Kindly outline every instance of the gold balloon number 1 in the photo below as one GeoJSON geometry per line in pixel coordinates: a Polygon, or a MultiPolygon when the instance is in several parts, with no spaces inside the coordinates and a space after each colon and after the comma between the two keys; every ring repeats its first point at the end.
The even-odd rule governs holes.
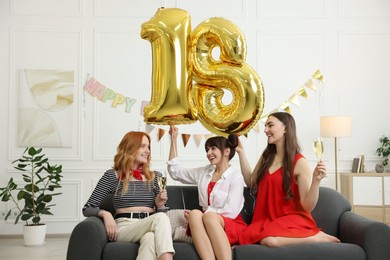
{"type": "Polygon", "coordinates": [[[198,25],[192,33],[191,28],[191,21],[188,12],[175,8],[160,8],[152,18],[141,26],[141,38],[151,41],[152,51],[152,93],[150,102],[144,109],[144,121],[151,124],[179,124],[192,123],[198,120],[210,131],[219,135],[226,135],[230,133],[245,134],[257,123],[263,111],[264,103],[264,90],[261,80],[254,69],[246,63],[246,41],[238,27],[231,22],[223,18],[210,18],[198,25]],[[214,59],[212,53],[215,47],[220,49],[220,59],[214,59]],[[227,105],[223,99],[226,92],[230,92],[232,99],[227,105]]]}

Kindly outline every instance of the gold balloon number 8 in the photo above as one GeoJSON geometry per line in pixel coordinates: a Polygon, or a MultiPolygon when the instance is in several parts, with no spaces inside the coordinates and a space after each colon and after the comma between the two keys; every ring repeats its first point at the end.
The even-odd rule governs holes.
{"type": "Polygon", "coordinates": [[[192,123],[199,120],[205,128],[218,135],[227,135],[232,132],[239,135],[246,134],[257,123],[263,111],[264,103],[264,89],[260,78],[254,69],[246,63],[246,41],[238,27],[228,20],[221,18],[210,18],[198,25],[192,33],[189,12],[175,8],[160,8],[152,18],[141,26],[141,38],[151,41],[152,51],[152,94],[150,103],[144,109],[144,121],[151,124],[179,124],[192,123]],[[212,51],[218,47],[220,51],[219,59],[214,59],[212,51]],[[228,91],[231,96],[231,101],[227,105],[223,98],[228,91]]]}

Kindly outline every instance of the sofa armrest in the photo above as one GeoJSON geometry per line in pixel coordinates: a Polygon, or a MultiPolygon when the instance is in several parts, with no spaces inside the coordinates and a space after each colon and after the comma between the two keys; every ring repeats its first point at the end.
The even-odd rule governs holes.
{"type": "Polygon", "coordinates": [[[81,222],[76,225],[71,234],[69,241],[67,253],[67,260],[92,260],[101,259],[102,253],[104,248],[108,241],[103,221],[97,217],[93,216],[85,219],[81,222]]]}
{"type": "Polygon", "coordinates": [[[365,251],[367,256],[367,260],[385,260],[390,259],[390,227],[384,223],[378,221],[372,220],[354,213],[349,210],[341,215],[340,220],[339,231],[340,239],[342,242],[355,244],[361,246],[365,251]]]}

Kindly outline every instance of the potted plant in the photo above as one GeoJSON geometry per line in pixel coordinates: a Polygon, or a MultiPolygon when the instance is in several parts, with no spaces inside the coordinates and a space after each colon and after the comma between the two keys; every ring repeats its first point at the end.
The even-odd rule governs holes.
{"type": "Polygon", "coordinates": [[[62,176],[62,165],[51,165],[47,157],[42,152],[42,148],[37,149],[33,147],[27,147],[20,158],[12,162],[14,168],[19,171],[25,184],[19,186],[15,183],[14,178],[11,177],[6,187],[0,188],[0,193],[1,201],[6,202],[11,201],[14,205],[5,216],[5,221],[9,218],[13,212],[17,212],[14,224],[17,224],[21,220],[25,222],[23,233],[25,241],[25,245],[35,245],[44,244],[46,232],[46,225],[41,222],[41,215],[53,215],[49,210],[56,204],[50,204],[54,196],[61,194],[53,192],[57,189],[61,187],[60,183],[62,176]],[[31,228],[40,230],[44,234],[38,235],[28,233],[31,228]],[[30,239],[37,239],[37,241],[33,241],[30,239]]]}
{"type": "Polygon", "coordinates": [[[384,159],[381,164],[382,165],[377,164],[376,167],[376,171],[379,172],[383,172],[384,170],[384,166],[388,165],[388,163],[390,152],[390,138],[384,135],[379,139],[380,143],[380,147],[377,148],[376,152],[378,156],[382,156],[384,159]],[[382,167],[379,166],[383,165],[382,166],[382,167]]]}

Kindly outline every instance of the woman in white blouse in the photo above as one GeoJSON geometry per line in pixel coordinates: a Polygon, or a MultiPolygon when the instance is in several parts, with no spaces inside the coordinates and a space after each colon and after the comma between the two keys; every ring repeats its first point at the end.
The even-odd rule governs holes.
{"type": "Polygon", "coordinates": [[[210,164],[202,167],[194,168],[182,168],[176,154],[178,130],[176,126],[171,126],[169,132],[171,136],[171,144],[168,165],[168,171],[173,180],[177,180],[185,184],[194,184],[198,185],[199,201],[202,211],[198,210],[185,210],[185,216],[189,223],[190,232],[196,249],[201,259],[232,259],[231,246],[238,243],[238,236],[247,226],[240,214],[244,204],[244,198],[243,194],[244,186],[244,181],[241,172],[232,168],[229,163],[235,154],[235,149],[238,144],[238,136],[230,134],[228,138],[220,136],[212,137],[207,140],[205,144],[205,148],[210,164]]]}

